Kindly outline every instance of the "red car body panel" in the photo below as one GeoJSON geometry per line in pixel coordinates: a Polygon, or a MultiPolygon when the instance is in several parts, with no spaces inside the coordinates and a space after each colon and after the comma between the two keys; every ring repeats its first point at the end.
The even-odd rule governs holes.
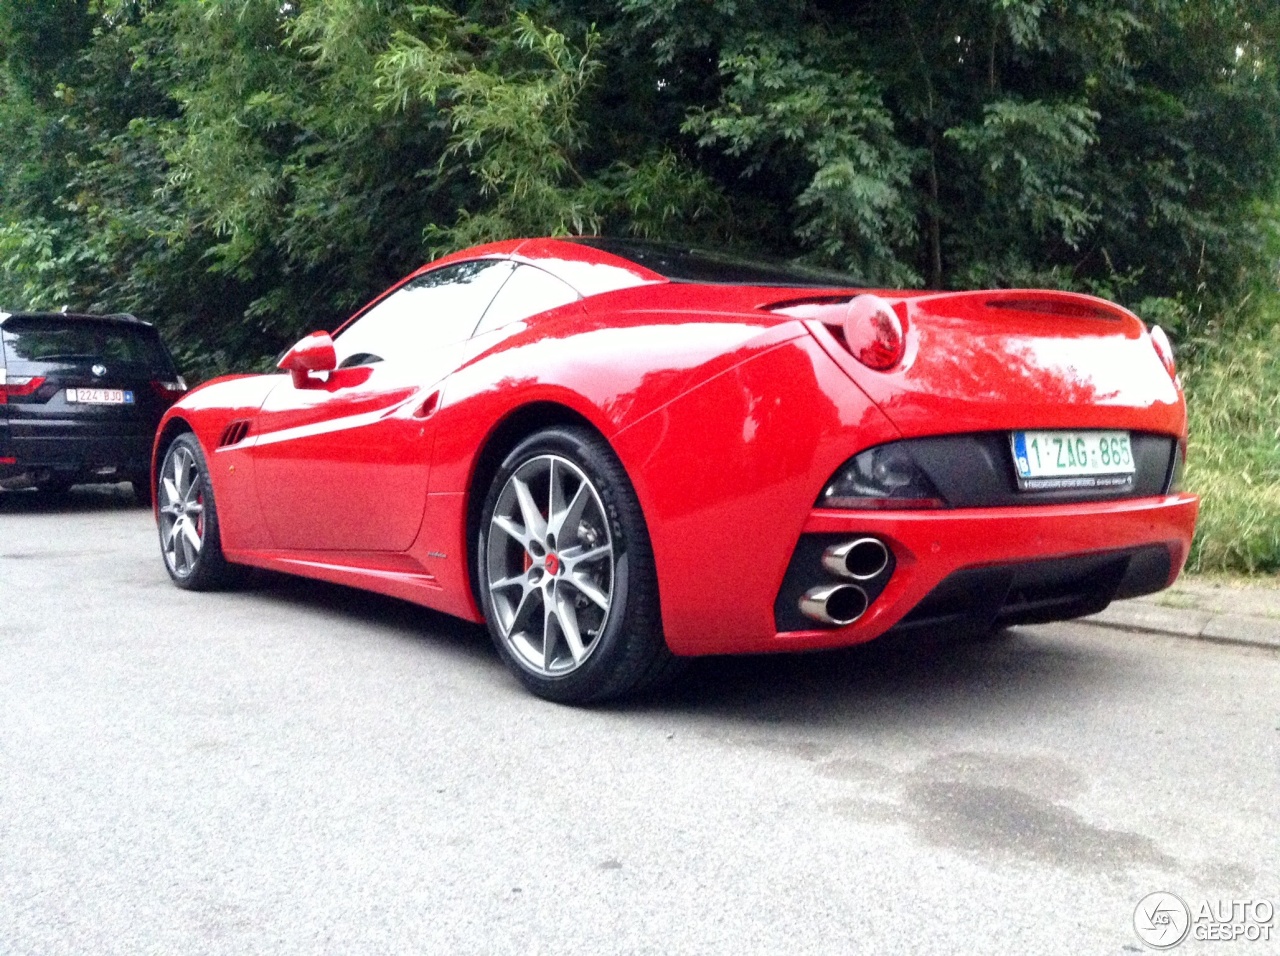
{"type": "Polygon", "coordinates": [[[427,270],[483,256],[533,263],[577,289],[585,298],[445,348],[422,367],[380,365],[338,370],[313,387],[295,389],[288,374],[224,378],[192,391],[168,411],[157,438],[157,456],[175,431],[193,430],[208,458],[227,559],[382,592],[477,622],[482,619],[475,599],[468,519],[488,490],[476,482],[486,445],[514,415],[533,409],[562,409],[595,428],[610,443],[630,477],[647,523],[657,569],[664,633],[673,652],[696,654],[834,647],[869,640],[891,628],[952,571],[986,565],[1155,545],[1169,550],[1171,584],[1187,558],[1197,510],[1194,496],[1175,494],[1099,502],[920,511],[844,511],[815,507],[819,493],[841,465],[863,449],[904,438],[1021,429],[1121,429],[1186,439],[1185,403],[1136,317],[1103,300],[1052,292],[879,293],[905,321],[906,353],[900,365],[883,373],[864,367],[843,347],[838,328],[841,304],[858,291],[681,284],[590,246],[554,240],[521,240],[468,250],[427,266],[427,270]],[[801,533],[844,532],[879,535],[892,549],[898,566],[883,593],[857,622],[847,627],[777,632],[773,606],[801,533]],[[247,421],[248,434],[224,446],[230,425],[247,421]]]}

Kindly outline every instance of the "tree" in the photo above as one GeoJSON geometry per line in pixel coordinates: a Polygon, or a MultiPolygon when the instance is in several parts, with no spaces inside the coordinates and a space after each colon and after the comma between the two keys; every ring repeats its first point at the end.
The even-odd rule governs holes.
{"type": "Polygon", "coordinates": [[[869,282],[953,286],[1031,284],[1094,290],[1195,328],[1264,271],[1280,172],[1280,8],[1267,0],[974,0],[942,5],[900,0],[800,0],[745,5],[732,0],[550,0],[510,5],[481,0],[423,5],[400,0],[52,0],[45,4],[0,0],[0,299],[8,306],[126,309],[157,322],[199,374],[260,363],[307,328],[329,327],[426,256],[481,240],[527,234],[599,231],[734,245],[853,270],[869,282]]]}

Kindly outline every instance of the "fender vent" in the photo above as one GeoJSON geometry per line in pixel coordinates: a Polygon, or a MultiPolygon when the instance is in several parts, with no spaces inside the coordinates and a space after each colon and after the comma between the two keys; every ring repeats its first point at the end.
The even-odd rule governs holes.
{"type": "Polygon", "coordinates": [[[243,440],[248,434],[250,427],[250,422],[247,420],[238,420],[230,423],[226,428],[222,434],[218,444],[219,448],[225,447],[236,444],[243,440]]]}

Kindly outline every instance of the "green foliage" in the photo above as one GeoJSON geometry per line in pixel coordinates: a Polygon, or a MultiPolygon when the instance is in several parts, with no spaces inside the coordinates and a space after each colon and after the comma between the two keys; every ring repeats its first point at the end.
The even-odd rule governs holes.
{"type": "Polygon", "coordinates": [[[720,147],[728,156],[745,160],[744,178],[768,177],[776,182],[790,179],[796,213],[795,234],[800,241],[816,249],[823,260],[837,262],[879,284],[909,284],[919,280],[913,269],[899,261],[895,250],[914,238],[915,225],[908,199],[914,154],[895,139],[893,122],[870,78],[859,71],[843,72],[820,67],[821,58],[762,37],[754,37],[735,53],[722,57],[718,68],[728,81],[716,106],[693,111],[682,127],[704,147],[720,147]]]}
{"type": "Polygon", "coordinates": [[[437,7],[415,9],[416,19],[432,24],[428,39],[400,31],[377,63],[378,107],[404,112],[416,104],[439,110],[450,136],[432,173],[445,180],[454,172],[470,179],[484,204],[479,210],[462,208],[454,225],[433,225],[429,235],[444,249],[518,235],[592,232],[600,226],[583,177],[573,163],[584,139],[585,123],[579,115],[581,96],[602,66],[592,53],[599,36],[588,32],[579,51],[564,34],[537,26],[527,15],[517,14],[511,26],[485,31],[463,18],[437,7]]]}
{"type": "Polygon", "coordinates": [[[1203,345],[1186,377],[1191,432],[1186,475],[1188,488],[1202,496],[1197,533],[1189,566],[1200,571],[1280,572],[1280,294],[1273,292],[1246,304],[1230,330],[1203,345]]]}
{"type": "Polygon", "coordinates": [[[10,78],[27,92],[38,98],[48,98],[90,36],[92,25],[89,0],[44,0],[34,3],[29,0],[0,0],[0,49],[10,78]]]}
{"type": "Polygon", "coordinates": [[[357,305],[432,254],[492,238],[595,231],[733,244],[854,270],[871,282],[951,286],[1031,284],[1084,289],[1114,297],[1165,323],[1195,351],[1279,252],[1270,247],[1280,172],[1280,8],[1271,0],[982,0],[943,5],[895,0],[791,0],[761,5],[729,0],[445,0],[432,4],[396,0],[48,0],[0,0],[0,301],[9,306],[129,309],[159,324],[199,374],[259,364],[304,330],[336,324],[357,305]]]}
{"type": "Polygon", "coordinates": [[[983,162],[983,185],[986,193],[1011,198],[1017,211],[1030,224],[1032,233],[1039,239],[1057,235],[1069,247],[1077,250],[1100,216],[1088,203],[1081,170],[1089,149],[1097,143],[1096,124],[1101,115],[1080,102],[1045,103],[1002,100],[986,105],[981,125],[952,127],[943,135],[969,157],[983,162]]]}

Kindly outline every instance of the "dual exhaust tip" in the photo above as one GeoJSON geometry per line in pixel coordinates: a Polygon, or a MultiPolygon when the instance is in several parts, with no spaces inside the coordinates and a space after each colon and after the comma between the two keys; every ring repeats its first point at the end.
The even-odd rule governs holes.
{"type": "Polygon", "coordinates": [[[870,537],[863,537],[852,541],[830,546],[823,553],[822,564],[830,572],[836,576],[862,582],[872,580],[883,572],[889,563],[889,553],[887,548],[880,540],[870,537]]]}
{"type": "Polygon", "coordinates": [[[799,604],[800,611],[806,616],[827,625],[845,626],[853,623],[860,618],[867,608],[869,601],[866,593],[860,586],[849,584],[836,584],[812,588],[801,597],[799,604]]]}
{"type": "MultiPolygon", "coordinates": [[[[846,626],[855,622],[865,613],[869,603],[868,595],[861,585],[853,583],[839,583],[818,586],[810,589],[800,598],[799,609],[806,617],[827,625],[846,626]]],[[[857,582],[871,581],[883,573],[890,561],[888,548],[876,538],[864,537],[828,547],[823,553],[822,564],[827,571],[838,577],[857,582]]]]}

